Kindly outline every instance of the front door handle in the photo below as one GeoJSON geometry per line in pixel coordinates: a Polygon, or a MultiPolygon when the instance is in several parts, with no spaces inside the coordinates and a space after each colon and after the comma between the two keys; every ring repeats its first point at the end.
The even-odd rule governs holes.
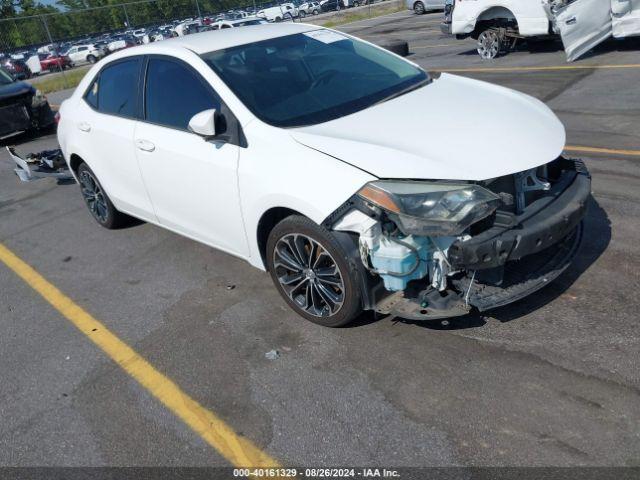
{"type": "Polygon", "coordinates": [[[89,123],[85,122],[79,122],[77,125],[78,129],[84,132],[90,132],[91,130],[91,126],[89,123]]]}
{"type": "Polygon", "coordinates": [[[577,17],[574,16],[566,20],[566,25],[573,25],[577,23],[577,17]]]}
{"type": "Polygon", "coordinates": [[[144,151],[148,152],[152,152],[155,150],[155,146],[152,142],[145,140],[136,140],[136,145],[138,149],[144,151]]]}

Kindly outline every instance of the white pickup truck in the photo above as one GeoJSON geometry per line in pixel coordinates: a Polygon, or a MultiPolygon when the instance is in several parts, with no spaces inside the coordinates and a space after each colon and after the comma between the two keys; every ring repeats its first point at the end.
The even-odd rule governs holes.
{"type": "Polygon", "coordinates": [[[610,37],[621,38],[640,35],[640,0],[447,0],[442,30],[459,38],[471,37],[478,41],[478,52],[483,59],[492,59],[514,47],[518,39],[546,39],[560,34],[564,45],[568,61],[573,61],[610,37]]]}

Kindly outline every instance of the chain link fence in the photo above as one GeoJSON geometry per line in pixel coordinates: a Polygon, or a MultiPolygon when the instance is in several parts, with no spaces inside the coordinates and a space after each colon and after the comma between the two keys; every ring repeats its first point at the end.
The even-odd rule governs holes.
{"type": "MultiPolygon", "coordinates": [[[[267,3],[259,2],[255,0],[138,0],[111,6],[103,6],[77,10],[62,11],[58,13],[0,19],[0,53],[7,53],[36,48],[41,46],[64,41],[72,41],[107,33],[168,23],[180,19],[219,15],[230,10],[248,10],[254,13],[261,8],[283,4],[287,0],[278,0],[267,3]]],[[[340,10],[332,15],[337,18],[348,15],[352,8],[346,10],[345,6],[367,6],[370,8],[355,8],[364,16],[371,15],[371,5],[383,0],[329,0],[331,11],[340,10]]],[[[387,1],[386,5],[398,2],[387,1]]]]}
{"type": "MultiPolygon", "coordinates": [[[[319,7],[317,2],[313,4],[304,18],[291,16],[285,6],[287,0],[273,0],[267,4],[256,0],[136,0],[115,5],[103,6],[38,15],[6,18],[0,19],[0,66],[11,69],[6,63],[9,55],[16,54],[23,57],[27,65],[23,71],[31,71],[33,64],[27,61],[35,62],[39,74],[50,73],[57,70],[60,74],[62,86],[52,85],[50,90],[73,87],[79,79],[80,70],[65,74],[64,63],[58,62],[39,67],[38,48],[46,47],[39,51],[44,54],[65,52],[72,43],[94,43],[95,39],[103,35],[159,26],[182,20],[208,17],[212,20],[223,13],[243,11],[251,15],[263,8],[280,6],[285,21],[301,21],[332,26],[345,22],[397,11],[404,4],[404,0],[322,0],[328,3],[322,7],[323,14],[328,11],[327,15],[314,15],[313,10],[319,7]]],[[[41,83],[39,78],[31,82],[41,83]]],[[[317,0],[306,0],[313,3],[317,0]]]]}
{"type": "Polygon", "coordinates": [[[104,6],[31,16],[0,19],[0,52],[5,53],[42,46],[48,44],[134,28],[138,28],[170,22],[179,19],[216,15],[232,9],[258,8],[257,3],[240,0],[142,0],[111,6],[104,6]]]}

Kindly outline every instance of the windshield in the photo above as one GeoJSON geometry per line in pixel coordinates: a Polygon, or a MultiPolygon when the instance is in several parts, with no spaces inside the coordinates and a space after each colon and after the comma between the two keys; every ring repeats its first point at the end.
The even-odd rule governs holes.
{"type": "Polygon", "coordinates": [[[321,123],[348,115],[426,84],[430,80],[425,72],[409,63],[383,50],[328,30],[316,30],[207,53],[202,57],[249,109],[260,119],[272,125],[282,127],[294,127],[321,123]]]}
{"type": "Polygon", "coordinates": [[[11,75],[2,68],[0,68],[0,85],[6,85],[10,84],[14,82],[14,80],[11,75]]]}

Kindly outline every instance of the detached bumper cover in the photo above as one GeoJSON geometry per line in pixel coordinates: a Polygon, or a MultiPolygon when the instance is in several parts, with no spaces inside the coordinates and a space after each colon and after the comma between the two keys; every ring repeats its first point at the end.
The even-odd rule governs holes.
{"type": "Polygon", "coordinates": [[[457,241],[449,250],[449,260],[453,269],[478,270],[491,269],[503,266],[508,262],[522,259],[527,256],[539,253],[560,242],[575,230],[584,217],[588,200],[591,190],[591,178],[582,162],[575,161],[575,170],[566,172],[561,182],[555,186],[550,195],[533,203],[519,216],[515,218],[515,225],[508,227],[497,225],[467,241],[457,241]]]}

